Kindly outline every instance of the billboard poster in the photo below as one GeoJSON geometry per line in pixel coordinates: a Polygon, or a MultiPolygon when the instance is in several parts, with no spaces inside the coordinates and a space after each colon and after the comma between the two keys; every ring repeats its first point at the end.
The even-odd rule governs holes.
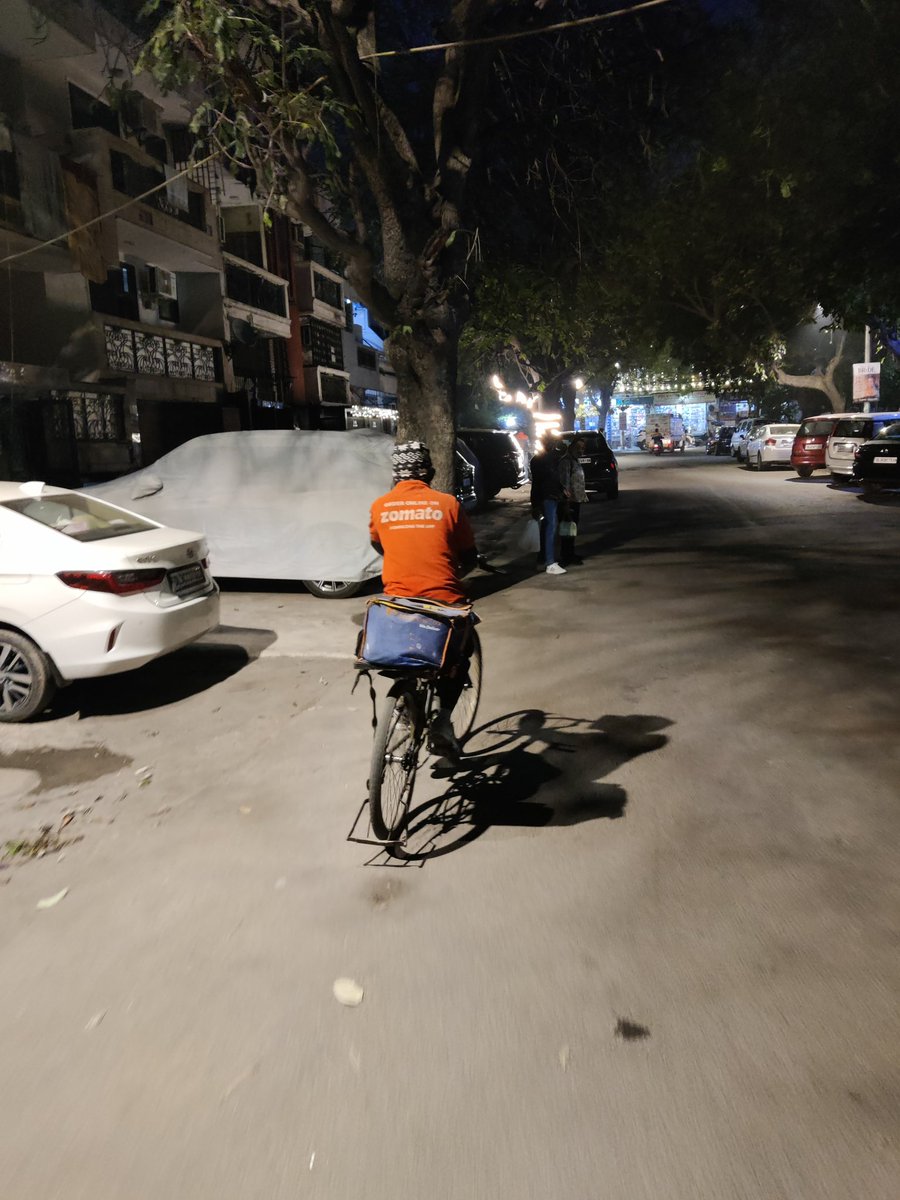
{"type": "Polygon", "coordinates": [[[853,364],[853,403],[877,403],[880,396],[880,378],[881,364],[877,362],[853,364]]]}

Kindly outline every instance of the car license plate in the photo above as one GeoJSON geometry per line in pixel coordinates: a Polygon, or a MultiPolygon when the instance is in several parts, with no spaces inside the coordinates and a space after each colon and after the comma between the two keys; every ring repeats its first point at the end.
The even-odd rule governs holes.
{"type": "Polygon", "coordinates": [[[897,456],[880,456],[873,461],[879,464],[897,464],[898,460],[897,456]]]}
{"type": "Polygon", "coordinates": [[[206,583],[204,571],[200,564],[193,564],[188,566],[170,571],[169,578],[172,589],[176,594],[181,595],[198,589],[206,583]]]}
{"type": "Polygon", "coordinates": [[[588,457],[582,457],[577,460],[581,464],[590,464],[592,460],[588,457]]]}

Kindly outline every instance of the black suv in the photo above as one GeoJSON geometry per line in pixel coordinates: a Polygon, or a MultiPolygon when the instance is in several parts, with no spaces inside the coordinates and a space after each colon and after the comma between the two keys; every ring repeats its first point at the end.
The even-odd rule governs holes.
{"type": "Polygon", "coordinates": [[[582,440],[584,448],[578,459],[584,470],[586,490],[605,494],[609,500],[617,499],[619,488],[617,461],[603,434],[599,432],[566,432],[561,435],[566,444],[571,444],[575,438],[582,440]]]}
{"type": "Polygon", "coordinates": [[[459,436],[474,453],[479,461],[481,469],[481,491],[484,499],[494,498],[503,487],[518,488],[529,481],[526,457],[514,434],[508,431],[493,429],[458,429],[459,436]]]}

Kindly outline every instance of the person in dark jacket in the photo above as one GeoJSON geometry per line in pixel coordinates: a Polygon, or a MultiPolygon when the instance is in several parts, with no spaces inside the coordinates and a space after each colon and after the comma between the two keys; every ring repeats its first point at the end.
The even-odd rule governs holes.
{"type": "Polygon", "coordinates": [[[547,574],[560,575],[566,572],[556,559],[556,541],[558,526],[558,510],[560,502],[566,498],[560,475],[561,459],[565,449],[559,438],[550,432],[545,432],[541,437],[542,450],[533,457],[530,464],[531,476],[531,503],[532,515],[540,521],[541,537],[541,552],[547,574]]]}

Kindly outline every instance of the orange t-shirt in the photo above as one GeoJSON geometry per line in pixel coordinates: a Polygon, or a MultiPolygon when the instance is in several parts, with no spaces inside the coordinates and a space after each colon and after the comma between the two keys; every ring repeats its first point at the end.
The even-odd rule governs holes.
{"type": "Polygon", "coordinates": [[[402,480],[393,489],[373,503],[370,514],[370,536],[373,543],[380,544],[384,552],[382,579],[385,592],[390,595],[427,598],[449,604],[457,604],[466,600],[457,567],[463,554],[475,546],[474,534],[466,514],[454,497],[431,489],[426,483],[416,480],[402,480]]]}

